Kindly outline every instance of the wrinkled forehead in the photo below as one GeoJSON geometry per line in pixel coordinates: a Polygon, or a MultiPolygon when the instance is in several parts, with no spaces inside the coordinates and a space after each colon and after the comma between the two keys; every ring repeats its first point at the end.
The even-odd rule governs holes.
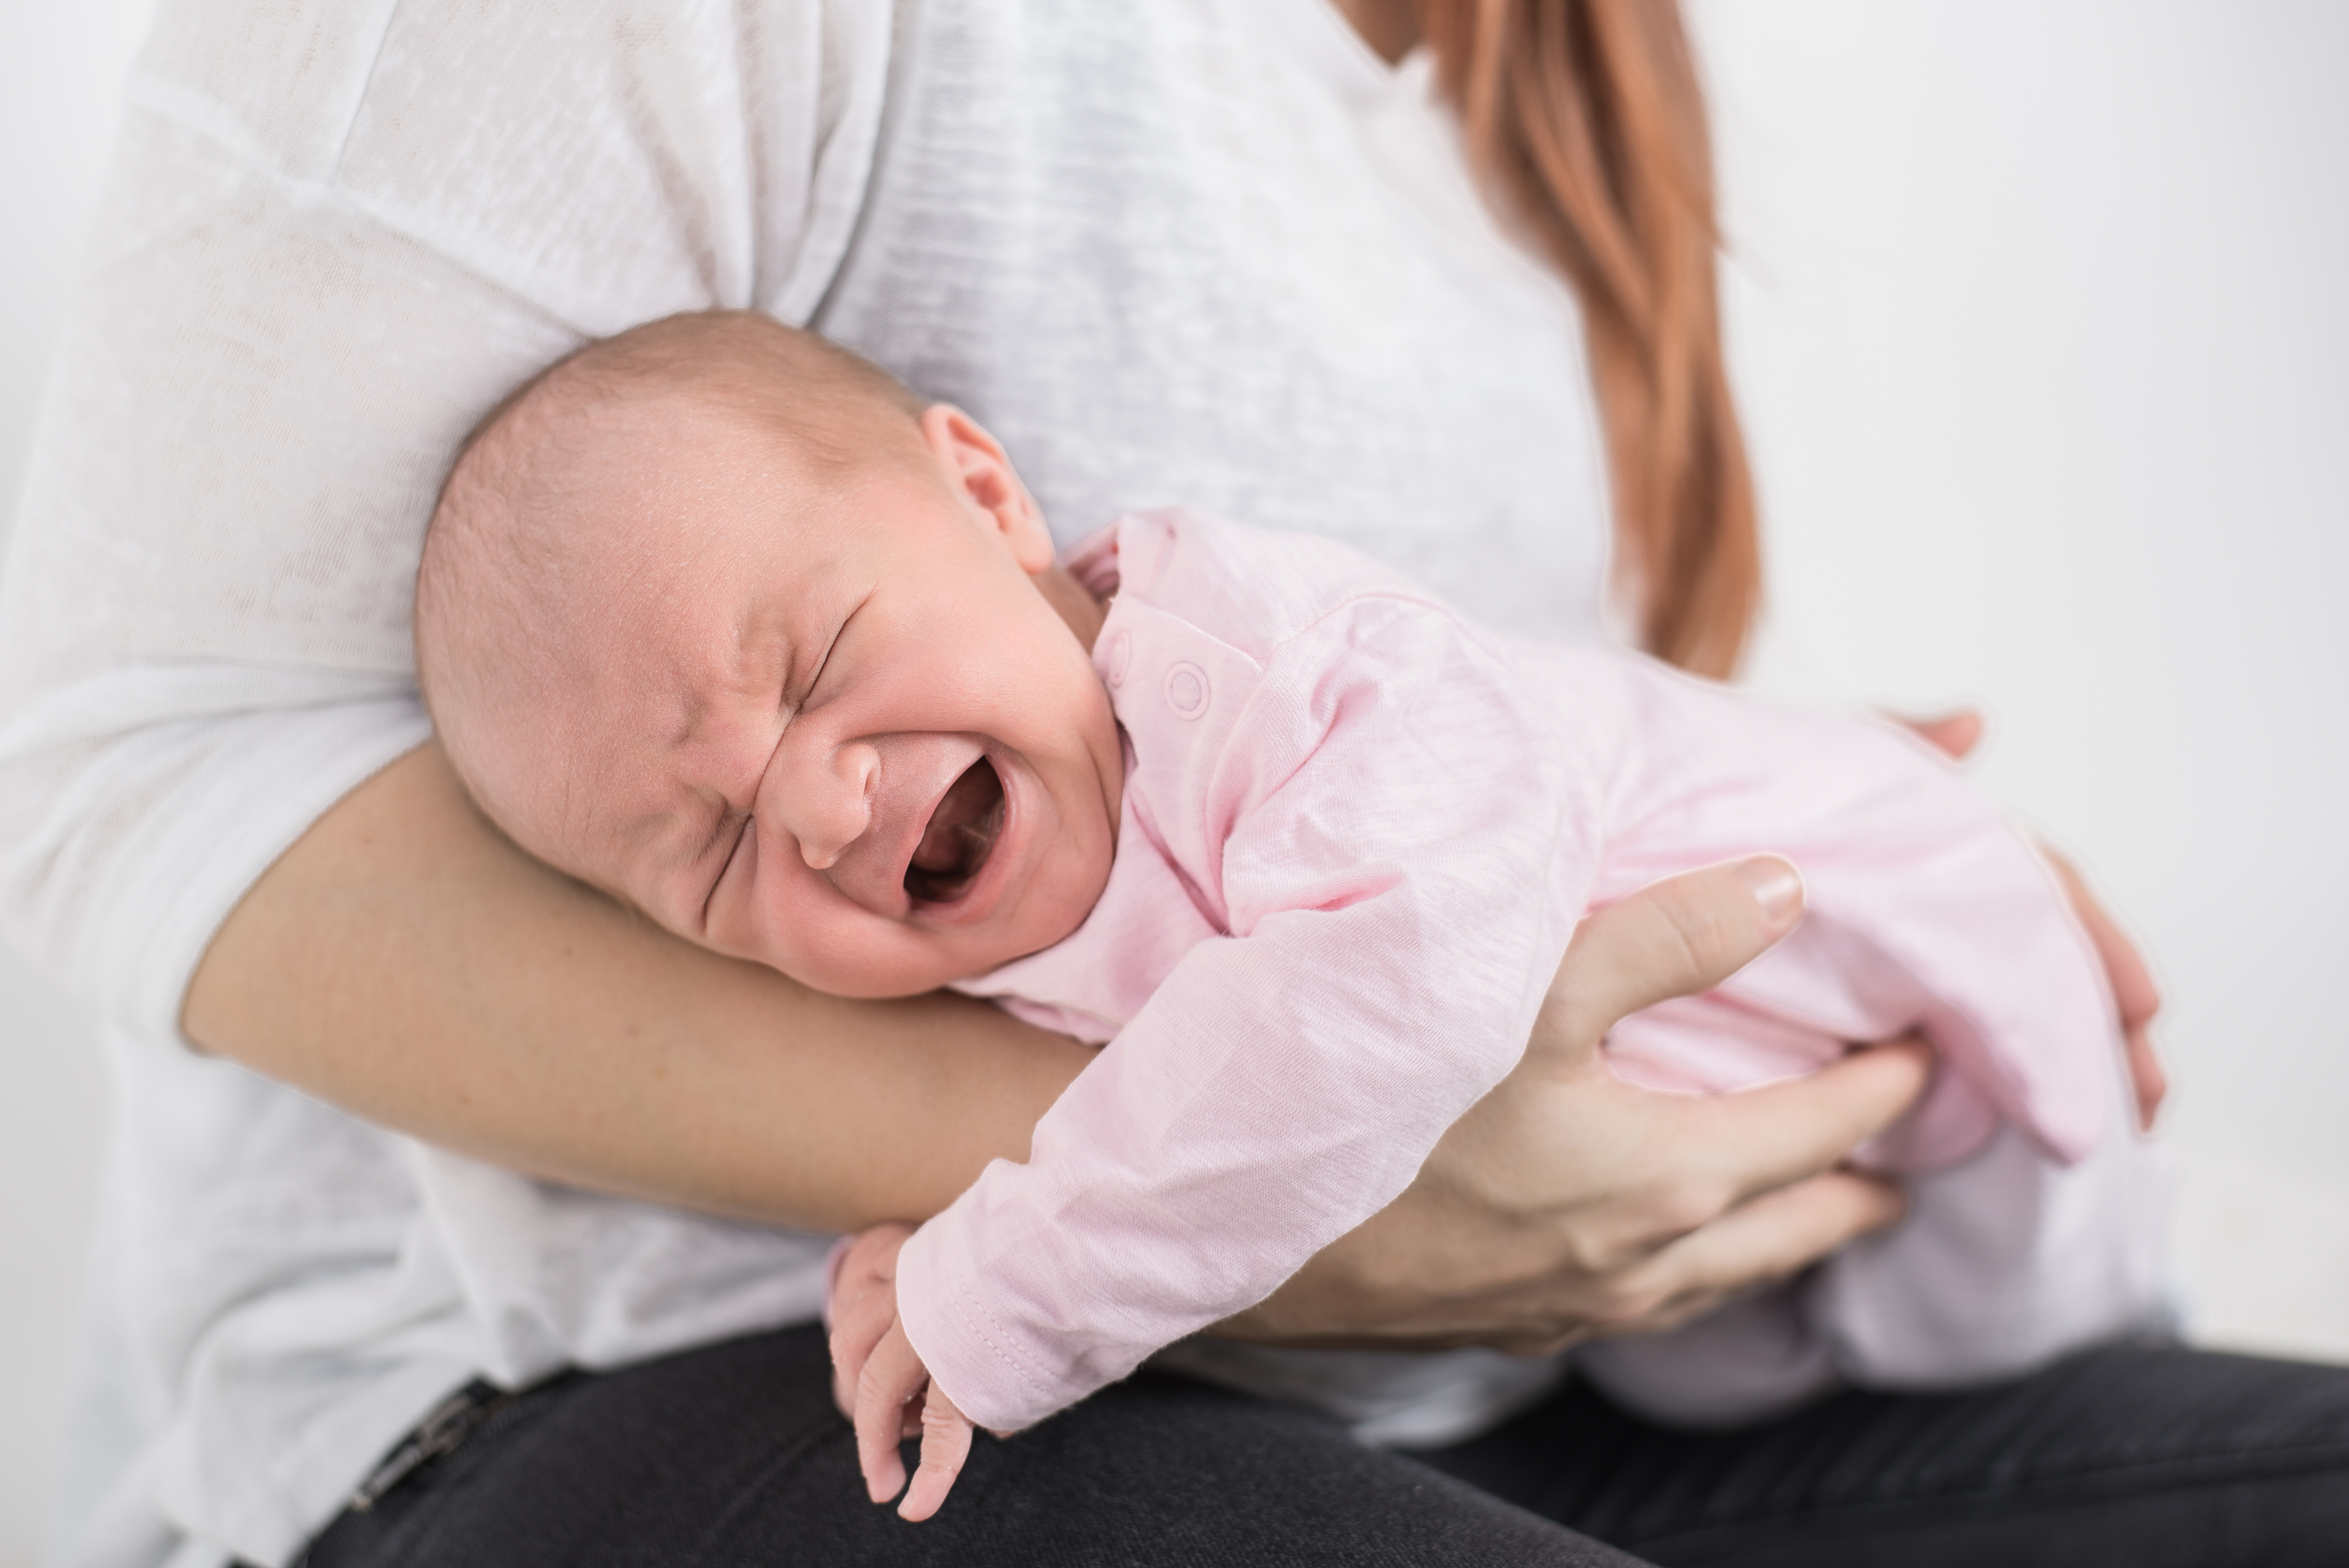
{"type": "Polygon", "coordinates": [[[775,713],[794,637],[799,582],[748,573],[711,582],[704,593],[645,593],[613,606],[566,660],[562,696],[541,727],[550,765],[532,768],[535,787],[525,809],[540,832],[560,847],[565,868],[609,887],[646,858],[686,853],[673,840],[731,788],[763,719],[775,713]]]}
{"type": "Polygon", "coordinates": [[[911,541],[896,538],[919,480],[885,469],[850,475],[812,473],[788,448],[730,421],[698,422],[669,442],[652,442],[597,500],[598,516],[583,531],[551,659],[550,701],[521,727],[537,732],[523,767],[505,769],[509,830],[542,857],[607,889],[637,880],[646,862],[688,855],[698,845],[679,843],[709,818],[713,798],[740,788],[749,747],[777,711],[796,663],[822,655],[821,641],[845,606],[902,560],[911,541]]]}
{"type": "Polygon", "coordinates": [[[665,737],[678,730],[689,687],[678,672],[646,645],[616,646],[592,636],[548,661],[550,668],[525,702],[510,707],[503,724],[484,727],[471,738],[467,772],[490,815],[526,851],[565,872],[616,892],[621,862],[614,854],[632,821],[663,807],[658,764],[665,737]]]}

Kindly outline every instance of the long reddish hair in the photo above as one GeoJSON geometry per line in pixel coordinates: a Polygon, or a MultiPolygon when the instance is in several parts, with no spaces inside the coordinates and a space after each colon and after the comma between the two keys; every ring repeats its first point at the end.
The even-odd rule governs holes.
{"type": "Polygon", "coordinates": [[[1458,112],[1471,164],[1506,215],[1525,227],[1577,289],[1583,310],[1596,392],[1609,446],[1619,548],[1640,607],[1642,640],[1651,653],[1692,671],[1724,676],[1735,666],[1759,602],[1760,564],[1752,480],[1723,367],[1714,266],[1718,242],[1708,129],[1700,88],[1675,0],[1416,0],[1444,90],[1458,112]]]}

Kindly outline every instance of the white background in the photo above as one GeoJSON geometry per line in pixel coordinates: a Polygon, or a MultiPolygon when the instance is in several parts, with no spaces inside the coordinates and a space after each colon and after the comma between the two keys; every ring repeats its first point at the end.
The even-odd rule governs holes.
{"type": "MultiPolygon", "coordinates": [[[[2321,0],[1692,0],[1723,154],[1733,357],[1764,489],[1772,603],[1754,675],[1770,688],[1849,701],[1982,703],[1995,720],[1982,773],[2019,810],[2083,857],[2152,950],[2170,1001],[2162,1034],[2182,1082],[2168,1125],[2187,1168],[2178,1253],[2199,1332],[2214,1342],[2349,1357],[2349,1021],[2331,984],[2349,942],[2349,6],[2321,0]]],[[[39,975],[0,955],[0,1565],[34,1559],[106,1101],[103,1076],[79,1014],[39,975]]],[[[144,8],[140,0],[18,4],[0,16],[0,495],[12,513],[45,370],[144,8]]]]}

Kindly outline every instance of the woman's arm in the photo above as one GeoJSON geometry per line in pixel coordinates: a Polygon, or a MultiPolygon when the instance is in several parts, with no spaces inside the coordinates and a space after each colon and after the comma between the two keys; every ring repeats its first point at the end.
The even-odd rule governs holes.
{"type": "MultiPolygon", "coordinates": [[[[2042,841],[2041,850],[2056,874],[2076,915],[2103,964],[2118,1016],[2140,1130],[2151,1131],[2168,1090],[2168,1076],[2150,1030],[2162,1005],[2159,993],[2145,958],[2093,892],[2085,873],[2065,855],[2042,841]]],[[[1985,730],[1982,714],[1971,708],[1961,708],[1932,718],[1889,716],[1954,761],[1966,761],[1980,742],[1985,730]]]]}
{"type": "MultiPolygon", "coordinates": [[[[185,1032],[201,1046],[380,1123],[488,1161],[591,1188],[795,1226],[841,1230],[936,1212],[995,1158],[1023,1158],[1033,1125],[1091,1054],[960,997],[853,1004],[813,994],[771,972],[702,953],[521,854],[480,820],[433,746],[408,755],[347,798],[277,862],[231,916],[200,965],[186,1005],[185,1032]]],[[[1596,1061],[1596,1040],[1623,1011],[1715,980],[1783,933],[1736,876],[1714,871],[1675,881],[1585,923],[1525,1064],[1448,1136],[1410,1191],[1236,1327],[1258,1338],[1547,1343],[1592,1331],[1663,1327],[1713,1299],[1787,1274],[1899,1212],[1890,1189],[1828,1170],[1906,1107],[1924,1075],[1908,1053],[1872,1053],[1806,1084],[1718,1102],[1652,1094],[1616,1082],[1596,1061]]]]}
{"type": "Polygon", "coordinates": [[[1091,1054],[980,1003],[944,995],[891,1004],[848,1003],[809,991],[774,972],[698,950],[518,851],[477,814],[434,744],[391,765],[334,808],[264,876],[227,921],[199,966],[185,1004],[184,1031],[197,1045],[387,1126],[512,1169],[614,1192],[793,1226],[845,1231],[891,1218],[921,1219],[949,1202],[991,1158],[1024,1159],[1030,1130],[1091,1054]]]}

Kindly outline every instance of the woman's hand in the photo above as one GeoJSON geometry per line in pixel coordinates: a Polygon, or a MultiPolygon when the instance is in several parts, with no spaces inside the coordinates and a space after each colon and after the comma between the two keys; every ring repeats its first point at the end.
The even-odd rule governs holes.
{"type": "Polygon", "coordinates": [[[1806,1079],[1728,1097],[1688,1097],[1648,1091],[1615,1078],[1599,1055],[1604,1034],[1619,1018],[1668,998],[1710,989],[1789,932],[1800,917],[1800,882],[1785,861],[1764,857],[1675,877],[1586,918],[1568,947],[1520,1066],[1448,1133],[1396,1202],[1325,1251],[1270,1298],[1218,1328],[1236,1337],[1294,1344],[1402,1348],[1479,1344],[1538,1355],[1593,1336],[1661,1331],[1786,1275],[1900,1216],[1903,1197],[1890,1182],[1838,1168],[1853,1150],[1891,1123],[1920,1097],[1932,1071],[1930,1050],[1911,1040],[1860,1051],[1806,1079]]]}
{"type": "MultiPolygon", "coordinates": [[[[2062,883],[2072,906],[2103,963],[2118,1013],[2141,1128],[2150,1131],[2168,1088],[2167,1075],[2151,1037],[2151,1023],[2160,1008],[2160,996],[2142,955],[2093,894],[2081,871],[2070,859],[2044,843],[2040,847],[2062,883]]],[[[1984,727],[1979,712],[1962,708],[1931,719],[1891,716],[1899,723],[1954,760],[1964,760],[1981,741],[1984,727]]]]}

